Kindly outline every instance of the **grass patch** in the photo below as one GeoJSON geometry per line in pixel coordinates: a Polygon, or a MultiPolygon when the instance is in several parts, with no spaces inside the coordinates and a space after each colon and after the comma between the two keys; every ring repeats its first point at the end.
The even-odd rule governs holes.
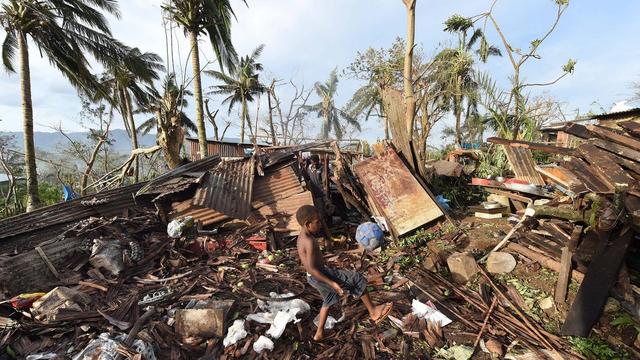
{"type": "Polygon", "coordinates": [[[610,360],[630,359],[629,355],[624,351],[618,351],[608,343],[601,339],[596,337],[585,338],[577,337],[569,337],[568,340],[574,349],[589,359],[610,360]]]}

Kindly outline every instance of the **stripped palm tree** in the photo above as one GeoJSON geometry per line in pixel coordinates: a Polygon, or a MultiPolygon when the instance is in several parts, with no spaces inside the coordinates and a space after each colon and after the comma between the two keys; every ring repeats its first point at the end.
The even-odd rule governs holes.
{"type": "Polygon", "coordinates": [[[225,67],[230,70],[234,68],[237,55],[231,40],[231,18],[235,16],[229,0],[169,0],[163,7],[173,21],[179,24],[184,30],[190,41],[190,51],[192,66],[195,100],[196,123],[201,154],[206,157],[207,151],[206,132],[204,118],[202,88],[200,74],[202,70],[200,64],[198,38],[201,34],[207,34],[222,71],[225,67]]]}
{"type": "Polygon", "coordinates": [[[389,133],[388,122],[384,110],[382,98],[382,90],[379,85],[373,82],[370,82],[356,90],[351,99],[345,108],[349,114],[355,118],[363,114],[365,122],[366,121],[373,116],[380,118],[384,124],[385,139],[389,139],[389,133]]]}
{"type": "Polygon", "coordinates": [[[6,33],[2,46],[2,58],[4,66],[9,72],[15,72],[14,61],[18,58],[21,89],[24,135],[25,169],[27,180],[27,211],[31,211],[39,205],[37,174],[33,133],[33,116],[29,51],[29,40],[37,46],[40,54],[46,56],[50,63],[60,71],[74,87],[93,93],[100,86],[89,70],[89,63],[84,54],[90,54],[99,62],[105,64],[113,61],[121,56],[122,45],[113,39],[106,19],[101,11],[120,17],[116,1],[112,0],[3,0],[0,10],[0,25],[5,29],[6,33]]]}
{"type": "Polygon", "coordinates": [[[175,78],[175,74],[168,74],[163,83],[162,93],[152,90],[148,99],[144,106],[138,112],[152,113],[153,117],[142,123],[137,130],[143,134],[148,134],[152,129],[156,129],[156,143],[161,146],[165,160],[170,168],[174,168],[180,165],[181,161],[180,154],[185,135],[192,131],[197,131],[197,127],[193,122],[182,110],[188,105],[185,97],[193,95],[182,86],[177,86],[175,78]]]}
{"type": "MultiPolygon", "coordinates": [[[[134,117],[134,102],[139,107],[145,106],[149,99],[149,92],[154,80],[159,78],[158,71],[163,71],[164,67],[161,63],[162,59],[157,55],[153,53],[142,53],[138,48],[128,49],[123,60],[115,63],[111,63],[106,66],[106,72],[102,77],[101,82],[110,91],[108,99],[123,117],[125,128],[131,140],[133,150],[139,148],[138,143],[136,127],[134,117]]],[[[134,168],[134,177],[136,183],[139,179],[139,163],[136,157],[134,168]]]]}
{"type": "Polygon", "coordinates": [[[315,83],[314,88],[316,95],[320,97],[321,101],[314,105],[305,106],[304,109],[310,112],[314,112],[319,117],[323,120],[321,127],[320,139],[328,139],[332,129],[335,136],[339,141],[343,136],[343,128],[342,120],[344,120],[350,125],[361,131],[360,124],[356,118],[345,111],[336,107],[334,97],[336,95],[338,82],[337,72],[335,68],[331,72],[327,81],[323,83],[319,82],[315,83]]]}
{"type": "Polygon", "coordinates": [[[228,75],[218,71],[206,71],[207,74],[222,82],[222,84],[213,86],[209,94],[220,95],[228,95],[221,104],[228,104],[228,112],[230,113],[237,103],[241,105],[241,132],[240,134],[241,142],[244,142],[245,134],[245,124],[249,129],[252,134],[253,132],[251,126],[250,117],[247,104],[253,102],[258,95],[264,93],[267,89],[259,80],[259,71],[263,71],[263,66],[257,60],[264,49],[264,43],[255,49],[251,54],[241,58],[237,67],[228,75]]]}
{"type": "Polygon", "coordinates": [[[452,15],[445,23],[445,31],[456,34],[458,38],[457,47],[444,49],[435,56],[436,74],[436,81],[451,106],[456,121],[455,126],[455,140],[458,145],[462,142],[462,115],[466,102],[467,108],[467,114],[475,113],[478,86],[475,80],[475,62],[472,51],[477,42],[481,41],[477,52],[481,61],[485,62],[490,55],[501,56],[500,50],[487,44],[486,39],[481,29],[475,29],[470,37],[468,32],[473,29],[473,20],[458,15],[452,15]]]}

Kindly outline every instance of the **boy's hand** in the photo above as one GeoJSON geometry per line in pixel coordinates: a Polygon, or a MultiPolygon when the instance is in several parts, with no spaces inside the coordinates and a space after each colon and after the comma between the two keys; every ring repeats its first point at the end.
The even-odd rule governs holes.
{"type": "Polygon", "coordinates": [[[332,285],[332,288],[337,292],[340,297],[344,296],[344,291],[340,286],[340,285],[334,282],[332,285]]]}

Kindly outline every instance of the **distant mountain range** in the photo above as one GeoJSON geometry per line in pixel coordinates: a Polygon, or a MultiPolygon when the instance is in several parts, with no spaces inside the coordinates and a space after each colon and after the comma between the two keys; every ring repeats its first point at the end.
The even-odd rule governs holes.
{"type": "MultiPolygon", "coordinates": [[[[61,134],[57,132],[35,132],[34,137],[36,149],[52,153],[57,153],[60,148],[69,146],[69,141],[61,134]]],[[[114,129],[110,131],[110,137],[114,140],[110,150],[117,153],[128,154],[131,150],[130,140],[125,129],[114,129]]],[[[140,135],[138,134],[139,147],[149,147],[155,145],[155,134],[140,135]]],[[[22,151],[24,147],[23,140],[23,132],[0,132],[0,135],[8,135],[14,137],[15,146],[22,151]]],[[[75,141],[87,141],[89,132],[72,132],[66,134],[75,141]]]]}

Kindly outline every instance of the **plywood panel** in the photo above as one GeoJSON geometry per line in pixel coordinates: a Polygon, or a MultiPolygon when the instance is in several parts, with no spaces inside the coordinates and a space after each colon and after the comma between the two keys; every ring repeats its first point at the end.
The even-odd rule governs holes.
{"type": "Polygon", "coordinates": [[[393,149],[387,148],[385,152],[379,156],[368,159],[355,165],[354,170],[369,195],[398,235],[403,235],[432,221],[442,216],[442,212],[438,206],[408,169],[393,149]]]}

